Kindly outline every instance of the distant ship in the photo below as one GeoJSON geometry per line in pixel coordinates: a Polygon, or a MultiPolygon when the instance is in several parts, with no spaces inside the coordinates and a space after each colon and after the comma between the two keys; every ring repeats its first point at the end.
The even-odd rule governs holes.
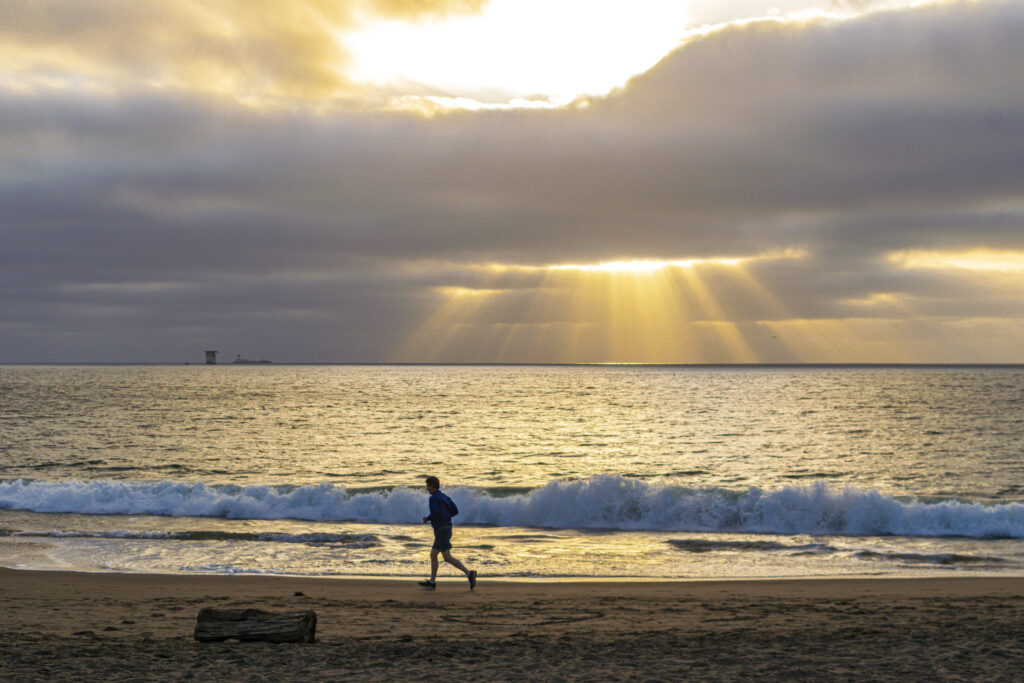
{"type": "Polygon", "coordinates": [[[254,360],[242,358],[239,353],[236,358],[233,362],[233,364],[271,364],[272,361],[264,359],[254,360]]]}

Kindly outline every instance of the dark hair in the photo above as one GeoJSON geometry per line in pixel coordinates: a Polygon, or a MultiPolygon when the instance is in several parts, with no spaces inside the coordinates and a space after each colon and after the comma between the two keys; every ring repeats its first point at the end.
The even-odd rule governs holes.
{"type": "Polygon", "coordinates": [[[433,488],[440,489],[440,484],[439,479],[435,476],[431,475],[426,477],[426,485],[433,488]]]}

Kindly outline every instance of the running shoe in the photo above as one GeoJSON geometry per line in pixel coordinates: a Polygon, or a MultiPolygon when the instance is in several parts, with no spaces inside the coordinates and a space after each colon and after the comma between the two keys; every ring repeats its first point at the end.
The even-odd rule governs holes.
{"type": "Polygon", "coordinates": [[[468,579],[471,590],[475,588],[477,576],[477,572],[475,570],[471,570],[468,574],[468,579]]]}
{"type": "Polygon", "coordinates": [[[417,583],[426,589],[433,590],[436,588],[436,582],[429,580],[424,580],[417,583]]]}

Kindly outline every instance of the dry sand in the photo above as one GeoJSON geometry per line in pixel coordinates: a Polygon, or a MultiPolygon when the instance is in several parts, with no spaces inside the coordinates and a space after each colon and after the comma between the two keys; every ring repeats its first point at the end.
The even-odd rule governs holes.
{"type": "Polygon", "coordinates": [[[762,679],[1019,680],[1024,673],[1024,578],[846,579],[697,582],[510,583],[482,580],[472,593],[463,579],[443,575],[435,592],[424,591],[412,581],[341,580],[235,576],[166,576],[0,571],[0,681],[100,680],[416,680],[441,677],[447,680],[595,680],[762,679]],[[316,644],[197,643],[192,636],[196,615],[205,606],[317,611],[316,644]]]}

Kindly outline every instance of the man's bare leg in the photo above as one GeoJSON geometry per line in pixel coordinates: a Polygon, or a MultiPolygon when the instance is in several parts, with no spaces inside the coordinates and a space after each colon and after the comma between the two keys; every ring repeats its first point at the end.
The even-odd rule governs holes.
{"type": "MultiPolygon", "coordinates": [[[[438,550],[432,549],[430,554],[431,564],[431,575],[430,579],[433,583],[436,579],[439,567],[438,554],[438,550]]],[[[445,551],[445,559],[448,560],[448,553],[449,552],[445,551]]]]}
{"type": "MultiPolygon", "coordinates": [[[[448,563],[456,567],[468,576],[470,572],[458,559],[453,557],[450,553],[450,550],[446,550],[442,552],[444,560],[448,563]]],[[[436,550],[432,554],[433,565],[435,574],[436,574],[436,566],[437,562],[436,557],[436,550]]]]}

